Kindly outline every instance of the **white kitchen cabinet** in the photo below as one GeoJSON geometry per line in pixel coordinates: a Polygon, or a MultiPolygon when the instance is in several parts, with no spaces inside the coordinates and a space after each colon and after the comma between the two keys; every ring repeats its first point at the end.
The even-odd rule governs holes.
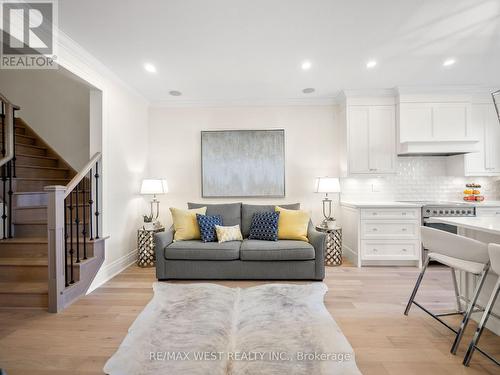
{"type": "Polygon", "coordinates": [[[399,114],[398,124],[399,138],[400,142],[437,141],[445,141],[464,140],[473,139],[469,133],[470,121],[470,103],[408,103],[404,102],[399,104],[398,110],[399,114]]]}
{"type": "Polygon", "coordinates": [[[341,212],[340,219],[343,230],[343,255],[359,267],[366,265],[400,265],[421,266],[421,250],[420,233],[421,217],[420,208],[412,206],[404,207],[400,205],[366,207],[366,204],[357,205],[353,203],[341,204],[341,212]]]}
{"type": "Polygon", "coordinates": [[[495,108],[492,104],[473,104],[471,108],[471,125],[469,128],[469,134],[473,137],[479,140],[478,147],[478,152],[462,155],[458,155],[448,158],[447,162],[448,166],[448,174],[458,176],[496,176],[500,175],[500,125],[497,120],[495,108]]]}
{"type": "Polygon", "coordinates": [[[347,137],[347,165],[348,169],[347,174],[352,175],[395,173],[396,149],[395,124],[395,109],[394,105],[348,105],[346,111],[341,113],[346,113],[346,119],[342,122],[346,128],[345,133],[347,137]]]}

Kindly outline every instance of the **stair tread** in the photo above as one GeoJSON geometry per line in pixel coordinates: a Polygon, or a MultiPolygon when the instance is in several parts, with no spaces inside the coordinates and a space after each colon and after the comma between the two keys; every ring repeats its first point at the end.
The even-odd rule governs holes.
{"type": "Polygon", "coordinates": [[[16,152],[16,156],[29,157],[29,158],[46,159],[55,160],[55,161],[59,160],[58,158],[49,156],[32,155],[16,152]]]}
{"type": "Polygon", "coordinates": [[[0,266],[47,266],[48,264],[48,259],[46,258],[41,257],[37,258],[29,257],[31,258],[0,258],[0,266]]]}
{"type": "MultiPolygon", "coordinates": [[[[35,205],[31,206],[27,206],[13,207],[14,210],[36,209],[47,209],[48,206],[46,205],[35,205]]],[[[80,207],[89,207],[89,204],[87,203],[81,203],[77,205],[80,207]]],[[[77,206],[75,202],[72,207],[76,207],[77,206]]],[[[68,207],[71,205],[67,204],[67,208],[68,207]]]]}
{"type": "Polygon", "coordinates": [[[0,282],[0,294],[48,294],[48,282],[0,282]]]}
{"type": "Polygon", "coordinates": [[[47,177],[43,178],[37,177],[16,177],[15,180],[37,181],[42,181],[46,180],[53,181],[66,181],[68,182],[72,179],[66,178],[55,178],[47,177]]]}
{"type": "Polygon", "coordinates": [[[13,238],[9,238],[4,240],[0,240],[0,243],[6,242],[10,243],[31,244],[38,244],[42,243],[47,245],[48,241],[47,237],[17,237],[13,238]]]}
{"type": "Polygon", "coordinates": [[[39,149],[47,150],[47,147],[35,145],[29,144],[23,144],[16,142],[16,145],[21,144],[22,146],[34,148],[39,149]]]}
{"type": "Polygon", "coordinates": [[[45,191],[29,191],[27,192],[13,192],[13,195],[20,195],[43,194],[49,194],[45,191]]]}
{"type": "MultiPolygon", "coordinates": [[[[27,135],[21,134],[16,133],[15,135],[16,139],[18,137],[28,138],[34,140],[36,140],[36,137],[31,136],[27,135]]],[[[0,129],[0,135],[1,137],[2,132],[0,129]]]]}
{"type": "Polygon", "coordinates": [[[25,168],[39,169],[48,170],[54,170],[69,171],[69,169],[68,168],[60,167],[55,167],[41,166],[37,166],[21,164],[16,164],[16,168],[20,167],[25,168]]]}

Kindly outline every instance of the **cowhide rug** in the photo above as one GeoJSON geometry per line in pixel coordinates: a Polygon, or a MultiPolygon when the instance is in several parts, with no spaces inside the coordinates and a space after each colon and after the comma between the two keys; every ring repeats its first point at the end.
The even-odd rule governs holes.
{"type": "Polygon", "coordinates": [[[323,299],[328,287],[322,283],[314,283],[306,285],[268,284],[244,289],[223,287],[213,284],[182,284],[154,283],[154,297],[136,319],[116,353],[109,359],[104,368],[105,373],[112,375],[136,375],[147,374],[176,375],[282,375],[360,374],[355,362],[353,349],[323,304],[323,299]]]}

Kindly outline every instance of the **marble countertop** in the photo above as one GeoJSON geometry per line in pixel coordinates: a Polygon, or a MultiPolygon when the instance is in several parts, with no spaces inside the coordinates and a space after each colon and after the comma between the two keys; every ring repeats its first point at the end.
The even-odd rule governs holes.
{"type": "Polygon", "coordinates": [[[492,234],[500,236],[500,217],[436,217],[429,220],[431,222],[438,223],[442,223],[464,228],[492,234]]]}
{"type": "Polygon", "coordinates": [[[463,201],[453,201],[453,203],[459,203],[466,204],[477,207],[500,207],[500,201],[496,200],[486,200],[482,202],[473,202],[465,201],[461,200],[463,201]]]}
{"type": "Polygon", "coordinates": [[[410,207],[411,208],[420,208],[421,206],[420,204],[408,202],[384,201],[363,202],[361,201],[340,201],[340,205],[349,207],[354,208],[392,208],[396,207],[406,208],[410,207]]]}

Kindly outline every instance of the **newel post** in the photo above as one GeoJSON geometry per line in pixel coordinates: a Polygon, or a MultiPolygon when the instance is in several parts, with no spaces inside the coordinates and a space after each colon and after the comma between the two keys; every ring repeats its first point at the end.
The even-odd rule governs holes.
{"type": "Polygon", "coordinates": [[[64,205],[66,186],[47,186],[43,189],[48,193],[48,287],[48,311],[56,313],[60,311],[64,308],[64,302],[63,293],[65,286],[65,275],[66,269],[64,252],[65,248],[64,218],[65,212],[64,205]]]}

